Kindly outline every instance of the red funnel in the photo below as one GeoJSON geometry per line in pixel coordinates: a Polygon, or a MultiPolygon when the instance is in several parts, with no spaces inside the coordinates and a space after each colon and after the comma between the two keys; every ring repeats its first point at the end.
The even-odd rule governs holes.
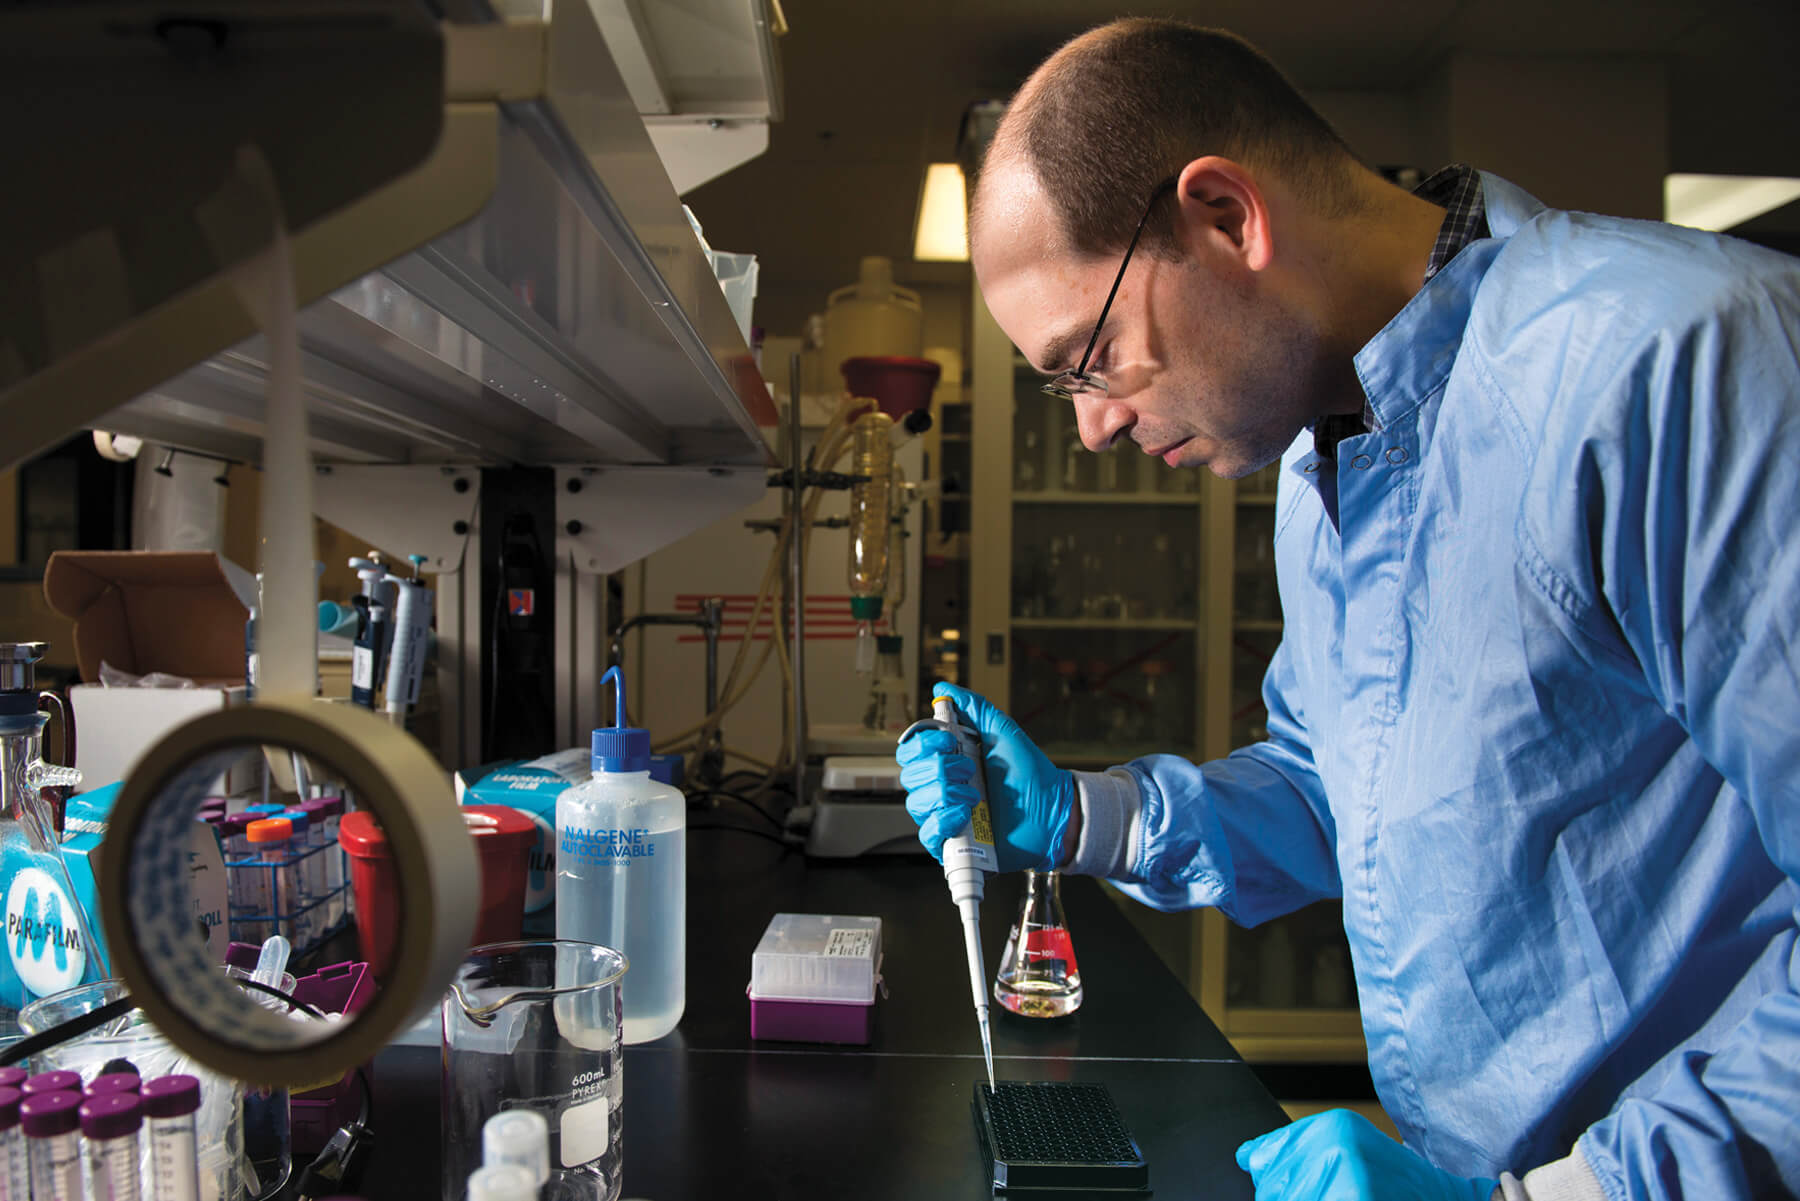
{"type": "Polygon", "coordinates": [[[895,418],[927,406],[941,371],[940,365],[928,359],[897,356],[862,356],[845,359],[841,366],[848,390],[854,396],[874,398],[883,412],[895,418]]]}

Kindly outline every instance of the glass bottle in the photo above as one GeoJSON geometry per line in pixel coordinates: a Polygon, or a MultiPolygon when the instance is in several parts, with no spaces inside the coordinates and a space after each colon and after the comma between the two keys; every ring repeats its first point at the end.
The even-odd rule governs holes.
{"type": "Polygon", "coordinates": [[[1026,870],[1026,889],[1017,920],[1009,934],[992,991],[997,1002],[1009,1011],[1028,1017],[1062,1017],[1074,1012],[1081,1004],[1083,993],[1076,958],[1060,898],[1060,874],[1054,871],[1026,870]]]}
{"type": "Polygon", "coordinates": [[[851,554],[848,580],[852,596],[870,596],[879,599],[885,591],[885,567],[890,536],[889,523],[892,489],[891,418],[881,412],[869,412],[853,424],[853,449],[852,474],[865,478],[853,485],[851,492],[851,554]]]}
{"type": "Polygon", "coordinates": [[[54,815],[42,789],[79,785],[79,772],[44,762],[41,755],[42,733],[48,718],[36,708],[40,699],[34,684],[35,664],[47,650],[46,642],[0,642],[0,910],[5,929],[22,931],[13,953],[0,957],[0,1046],[21,1038],[18,1010],[35,998],[66,990],[106,971],[96,960],[90,921],[81,906],[61,854],[54,815]]]}

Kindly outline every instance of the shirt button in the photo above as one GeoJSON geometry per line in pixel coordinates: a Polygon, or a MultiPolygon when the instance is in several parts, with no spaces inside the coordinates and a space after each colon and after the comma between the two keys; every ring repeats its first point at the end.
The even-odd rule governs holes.
{"type": "Polygon", "coordinates": [[[1306,463],[1302,470],[1306,473],[1311,474],[1316,473],[1319,469],[1320,464],[1316,461],[1306,463]]]}
{"type": "Polygon", "coordinates": [[[1408,456],[1405,448],[1394,447],[1387,450],[1385,454],[1386,461],[1390,464],[1400,464],[1405,462],[1408,456]]]}
{"type": "Polygon", "coordinates": [[[1373,460],[1368,454],[1358,454],[1352,461],[1352,466],[1358,470],[1367,470],[1372,464],[1373,460]]]}

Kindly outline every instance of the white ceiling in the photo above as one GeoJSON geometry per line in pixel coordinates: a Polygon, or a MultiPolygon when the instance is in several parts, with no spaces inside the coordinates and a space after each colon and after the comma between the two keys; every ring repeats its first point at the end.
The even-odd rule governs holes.
{"type": "Polygon", "coordinates": [[[1781,0],[1214,0],[1208,3],[1144,3],[1128,8],[1101,0],[780,0],[791,31],[780,43],[786,114],[764,155],[688,196],[714,246],[759,254],[764,291],[823,289],[853,281],[859,255],[890,254],[903,281],[953,282],[963,267],[910,263],[911,226],[923,164],[953,157],[962,112],[975,100],[1006,97],[1049,50],[1088,27],[1124,13],[1179,16],[1239,32],[1266,51],[1305,90],[1411,90],[1452,52],[1649,59],[1669,67],[1671,170],[1800,175],[1800,2],[1781,0]]]}

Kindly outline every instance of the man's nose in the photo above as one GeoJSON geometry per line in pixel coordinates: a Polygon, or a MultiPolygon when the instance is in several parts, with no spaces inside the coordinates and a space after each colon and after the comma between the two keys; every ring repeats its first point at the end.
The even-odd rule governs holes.
{"type": "Polygon", "coordinates": [[[1084,445],[1089,451],[1100,452],[1106,450],[1133,425],[1135,418],[1129,406],[1102,393],[1089,393],[1076,396],[1074,400],[1078,431],[1084,445]]]}

